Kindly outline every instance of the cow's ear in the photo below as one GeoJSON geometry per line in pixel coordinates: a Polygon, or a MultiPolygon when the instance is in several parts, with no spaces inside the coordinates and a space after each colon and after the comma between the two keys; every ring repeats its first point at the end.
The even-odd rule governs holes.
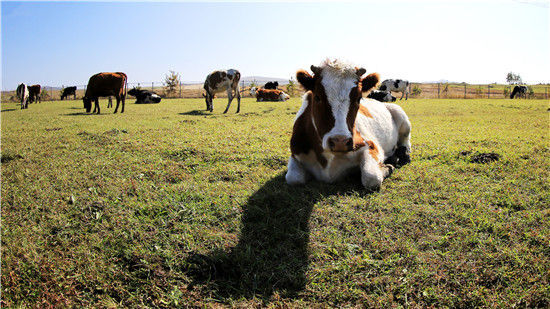
{"type": "Polygon", "coordinates": [[[312,64],[310,68],[312,72],[316,75],[320,75],[322,71],[323,70],[319,67],[313,65],[312,64]]]}
{"type": "Polygon", "coordinates": [[[298,70],[296,74],[297,80],[305,89],[305,90],[309,91],[314,89],[314,79],[309,73],[304,70],[298,70]]]}
{"type": "Polygon", "coordinates": [[[365,92],[369,91],[378,85],[380,79],[379,78],[379,74],[377,73],[371,73],[361,80],[362,87],[362,91],[365,92]]]}
{"type": "Polygon", "coordinates": [[[366,69],[362,68],[355,67],[356,71],[356,74],[359,78],[366,73],[366,69]]]}

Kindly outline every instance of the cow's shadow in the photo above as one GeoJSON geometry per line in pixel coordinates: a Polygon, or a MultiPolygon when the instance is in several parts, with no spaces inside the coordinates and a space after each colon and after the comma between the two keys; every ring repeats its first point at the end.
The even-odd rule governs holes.
{"type": "Polygon", "coordinates": [[[182,113],[179,113],[179,115],[198,116],[203,116],[212,115],[212,113],[205,110],[195,110],[191,111],[182,113]]]}
{"type": "Polygon", "coordinates": [[[7,109],[2,109],[1,112],[7,112],[19,110],[15,108],[9,108],[7,109]]]}
{"type": "Polygon", "coordinates": [[[303,186],[290,186],[285,183],[284,175],[282,174],[270,180],[251,196],[243,208],[240,237],[237,245],[228,250],[218,249],[206,255],[196,253],[192,253],[185,262],[186,273],[192,278],[191,286],[198,285],[208,290],[204,293],[211,293],[222,298],[258,297],[269,298],[275,291],[286,297],[293,297],[306,286],[306,272],[308,265],[309,222],[313,207],[323,197],[336,194],[347,194],[353,192],[364,192],[359,175],[353,175],[338,184],[325,184],[317,182],[311,182],[303,186]]]}

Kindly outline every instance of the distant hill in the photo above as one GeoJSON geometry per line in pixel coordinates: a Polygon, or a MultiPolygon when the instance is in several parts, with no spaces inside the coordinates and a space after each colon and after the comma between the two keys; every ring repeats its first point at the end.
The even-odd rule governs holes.
{"type": "Polygon", "coordinates": [[[254,76],[247,76],[241,78],[241,85],[243,81],[246,86],[247,86],[254,82],[257,85],[262,85],[270,81],[276,81],[281,85],[288,84],[288,79],[276,78],[272,77],[254,76]]]}
{"type": "MultiPolygon", "coordinates": [[[[240,79],[239,85],[242,86],[244,81],[244,86],[250,86],[253,82],[258,86],[263,86],[266,82],[271,81],[277,81],[281,86],[288,84],[288,79],[270,77],[258,76],[245,76],[240,79]]],[[[188,88],[186,89],[197,89],[202,88],[204,81],[186,81],[182,83],[188,88]]]]}

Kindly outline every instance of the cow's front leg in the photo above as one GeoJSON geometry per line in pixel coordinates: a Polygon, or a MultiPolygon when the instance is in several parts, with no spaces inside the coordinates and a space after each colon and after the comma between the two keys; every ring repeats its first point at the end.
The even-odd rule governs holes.
{"type": "Polygon", "coordinates": [[[96,113],[97,111],[97,114],[100,114],[100,111],[99,100],[97,97],[94,102],[94,104],[95,104],[93,113],[96,113]]]}
{"type": "Polygon", "coordinates": [[[296,159],[291,156],[288,163],[288,169],[287,173],[285,177],[287,184],[292,185],[296,185],[305,184],[309,180],[310,176],[308,172],[304,168],[296,159]]]}
{"type": "Polygon", "coordinates": [[[364,157],[360,165],[361,169],[361,180],[364,187],[369,190],[375,191],[379,190],[384,179],[390,176],[394,169],[393,165],[389,164],[384,164],[376,159],[369,153],[365,151],[364,157]]]}

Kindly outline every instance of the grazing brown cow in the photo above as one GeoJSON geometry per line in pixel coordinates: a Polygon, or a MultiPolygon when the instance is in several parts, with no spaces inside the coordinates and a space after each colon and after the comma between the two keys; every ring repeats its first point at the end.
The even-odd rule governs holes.
{"type": "Polygon", "coordinates": [[[284,101],[289,100],[290,96],[281,90],[265,89],[259,88],[261,89],[255,89],[257,88],[253,87],[251,89],[251,95],[255,96],[257,100],[257,102],[266,101],[284,101]]]}
{"type": "Polygon", "coordinates": [[[204,88],[207,93],[202,95],[205,97],[206,105],[206,110],[212,112],[213,110],[213,99],[215,94],[220,92],[227,91],[228,99],[228,104],[224,112],[225,114],[229,108],[234,96],[237,98],[238,104],[236,113],[239,113],[240,109],[240,101],[241,97],[238,84],[241,76],[240,72],[234,69],[230,69],[226,71],[215,71],[209,74],[206,79],[204,83],[204,88]],[[233,91],[235,93],[233,96],[233,91]]]}
{"type": "Polygon", "coordinates": [[[36,101],[38,103],[40,103],[41,86],[37,84],[29,86],[28,85],[29,95],[29,102],[32,103],[36,101]]]}
{"type": "Polygon", "coordinates": [[[121,100],[122,102],[121,114],[124,112],[125,100],[127,89],[127,74],[120,72],[111,73],[107,72],[105,73],[99,73],[90,77],[83,100],[86,112],[90,112],[91,108],[91,102],[95,101],[94,113],[100,114],[100,110],[98,98],[100,97],[115,96],[117,103],[114,113],[117,113],[121,100]]]}

